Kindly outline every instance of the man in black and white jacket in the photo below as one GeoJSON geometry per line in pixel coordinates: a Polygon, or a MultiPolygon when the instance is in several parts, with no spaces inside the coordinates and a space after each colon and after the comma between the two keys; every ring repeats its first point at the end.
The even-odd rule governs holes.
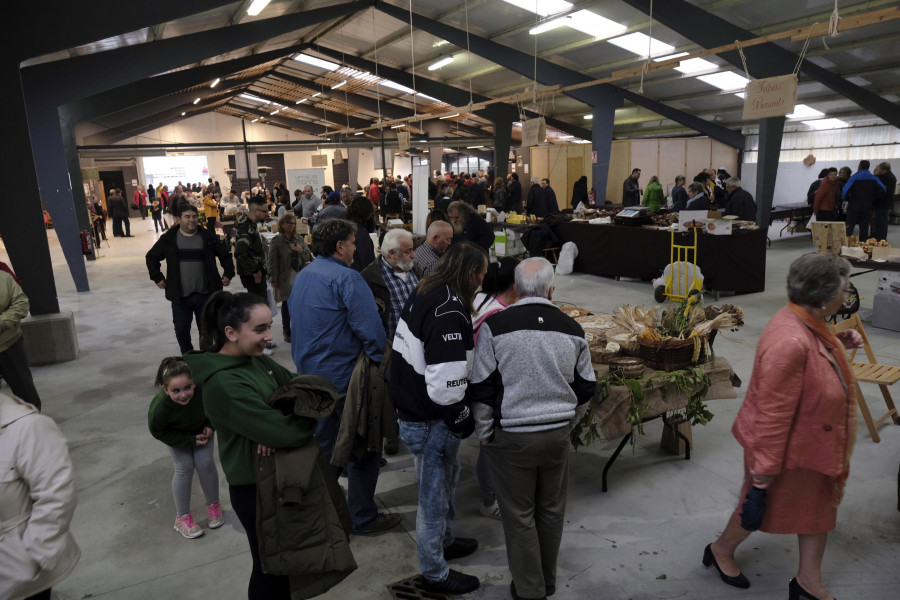
{"type": "Polygon", "coordinates": [[[556,564],[564,523],[567,489],[567,463],[571,428],[584,415],[593,396],[596,384],[589,350],[582,327],[552,304],[554,267],[544,258],[530,258],[519,264],[514,275],[520,301],[488,318],[480,327],[474,365],[466,395],[475,413],[477,434],[481,441],[500,507],[505,534],[509,567],[513,577],[511,588],[513,598],[543,598],[555,592],[556,564]]]}
{"type": "Polygon", "coordinates": [[[467,593],[480,587],[476,577],[448,569],[447,561],[471,554],[479,547],[475,539],[454,536],[454,495],[459,472],[458,452],[460,439],[470,436],[474,429],[474,420],[465,396],[474,353],[474,340],[471,316],[474,311],[472,302],[486,272],[488,261],[487,254],[472,242],[461,242],[450,247],[434,272],[423,279],[407,301],[395,332],[391,359],[390,396],[398,414],[401,439],[413,455],[419,487],[418,511],[416,522],[419,566],[422,584],[427,591],[455,595],[467,593]]]}

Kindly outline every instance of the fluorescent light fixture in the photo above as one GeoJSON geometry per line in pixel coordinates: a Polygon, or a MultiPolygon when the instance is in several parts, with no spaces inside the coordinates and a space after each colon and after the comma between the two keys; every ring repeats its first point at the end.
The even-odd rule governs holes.
{"type": "Polygon", "coordinates": [[[736,73],[730,71],[697,76],[697,78],[705,83],[726,91],[732,90],[743,89],[750,80],[736,73]]]}
{"type": "Polygon", "coordinates": [[[401,128],[405,126],[405,124],[401,124],[399,125],[391,126],[391,129],[396,129],[401,128]]]}
{"type": "Polygon", "coordinates": [[[569,9],[573,6],[572,3],[562,0],[505,0],[507,3],[512,4],[530,12],[535,13],[541,16],[548,16],[562,12],[569,9]]]}
{"type": "Polygon", "coordinates": [[[550,31],[569,24],[567,17],[563,17],[555,19],[549,20],[529,30],[529,34],[536,35],[550,31]]]}
{"type": "Polygon", "coordinates": [[[466,147],[468,148],[466,149],[476,149],[483,148],[482,144],[477,146],[466,147]]]}
{"type": "Polygon", "coordinates": [[[437,70],[453,62],[455,58],[452,56],[447,56],[435,62],[428,67],[428,70],[431,71],[437,70]]]}
{"type": "Polygon", "coordinates": [[[182,112],[181,115],[181,116],[185,116],[186,114],[186,112],[182,112]]]}
{"type": "Polygon", "coordinates": [[[259,118],[256,118],[252,120],[251,123],[255,123],[255,122],[259,121],[259,118]]]}
{"type": "Polygon", "coordinates": [[[239,97],[244,99],[253,101],[265,104],[269,104],[270,102],[271,101],[264,100],[250,94],[242,93],[239,97]]]}
{"type": "Polygon", "coordinates": [[[210,88],[214,88],[219,84],[221,80],[220,78],[216,78],[210,85],[210,88]]]}
{"type": "Polygon", "coordinates": [[[295,104],[300,104],[305,102],[308,101],[308,98],[303,98],[295,102],[295,104]]]}
{"type": "Polygon", "coordinates": [[[331,86],[331,89],[337,89],[347,84],[347,80],[344,80],[339,83],[335,85],[331,86]]]}
{"type": "Polygon", "coordinates": [[[557,139],[571,139],[575,137],[574,135],[556,135],[557,139]]]}
{"type": "Polygon", "coordinates": [[[317,97],[321,95],[321,92],[318,92],[312,95],[313,98],[317,97]]]}
{"type": "Polygon", "coordinates": [[[583,119],[588,120],[592,120],[593,118],[593,114],[587,114],[585,115],[584,115],[583,119]]]}
{"type": "Polygon", "coordinates": [[[193,101],[194,106],[195,105],[198,104],[201,100],[200,96],[193,101]]]}
{"type": "Polygon", "coordinates": [[[585,140],[581,139],[583,140],[577,140],[572,143],[581,144],[587,144],[591,143],[591,140],[585,140]]]}
{"type": "Polygon", "coordinates": [[[386,79],[384,79],[380,82],[380,85],[400,91],[407,94],[415,94],[415,91],[405,86],[386,79]]]}
{"type": "Polygon", "coordinates": [[[627,27],[616,22],[601,16],[589,10],[580,10],[568,16],[569,21],[568,26],[596,38],[603,38],[619,34],[627,30],[627,27]]]}
{"type": "Polygon", "coordinates": [[[450,118],[457,117],[461,114],[459,113],[455,113],[455,114],[439,117],[439,119],[446,119],[450,118]]]}
{"type": "MultiPolygon", "coordinates": [[[[716,64],[701,58],[690,58],[680,63],[675,69],[680,72],[686,74],[692,74],[700,72],[714,70],[718,68],[716,64]]],[[[686,52],[680,53],[655,59],[654,62],[663,62],[685,56],[689,53],[686,52]]]]}
{"type": "Polygon", "coordinates": [[[439,40],[433,43],[433,48],[437,48],[447,44],[449,44],[449,42],[445,40],[439,40]]]}
{"type": "Polygon", "coordinates": [[[353,136],[357,136],[362,135],[365,133],[363,132],[358,132],[353,134],[355,135],[353,136]]]}
{"type": "Polygon", "coordinates": [[[786,115],[786,118],[795,119],[806,119],[824,116],[824,113],[809,106],[804,104],[796,104],[793,112],[786,115]]]}
{"type": "Polygon", "coordinates": [[[422,98],[436,102],[440,102],[441,101],[436,98],[432,97],[420,92],[417,95],[421,98],[422,98]]]}
{"type": "Polygon", "coordinates": [[[843,128],[848,126],[848,123],[835,118],[827,118],[825,119],[802,121],[802,123],[816,130],[833,129],[843,128]]]}
{"type": "Polygon", "coordinates": [[[270,115],[274,116],[280,112],[280,109],[276,109],[276,110],[270,113],[270,115]]]}
{"type": "Polygon", "coordinates": [[[247,10],[247,14],[251,16],[256,16],[269,4],[270,0],[253,0],[253,1],[247,10]]]}
{"type": "Polygon", "coordinates": [[[746,98],[746,94],[743,92],[738,92],[734,94],[734,95],[742,99],[744,99],[746,98]]]}
{"type": "Polygon", "coordinates": [[[294,60],[329,71],[333,71],[338,69],[339,65],[335,63],[315,57],[301,53],[294,57],[294,60]]]}
{"type": "Polygon", "coordinates": [[[647,57],[648,42],[650,45],[650,52],[651,56],[657,56],[672,53],[674,46],[668,44],[639,32],[636,32],[619,37],[606,40],[612,44],[638,55],[643,58],[647,57]]]}

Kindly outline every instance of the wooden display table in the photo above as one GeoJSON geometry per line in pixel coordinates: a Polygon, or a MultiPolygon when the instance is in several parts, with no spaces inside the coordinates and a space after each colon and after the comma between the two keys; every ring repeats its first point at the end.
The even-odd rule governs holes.
{"type": "MultiPolygon", "coordinates": [[[[607,475],[610,468],[632,436],[632,426],[626,419],[630,405],[630,392],[626,386],[610,386],[608,395],[605,399],[601,398],[601,386],[598,385],[589,412],[591,422],[598,423],[603,440],[611,440],[624,437],[604,468],[602,480],[602,490],[607,492],[607,475]]],[[[688,402],[688,395],[683,392],[673,383],[654,380],[650,386],[644,388],[645,397],[644,402],[650,404],[644,415],[644,422],[661,417],[665,423],[667,413],[685,408],[688,402]]],[[[738,397],[732,384],[733,370],[727,359],[718,357],[712,362],[703,365],[711,380],[709,389],[703,400],[732,399],[738,397]]],[[[609,371],[608,365],[593,364],[598,378],[606,376],[609,371]]],[[[685,460],[690,460],[690,442],[678,434],[686,444],[685,460]]],[[[645,367],[643,381],[657,372],[645,367]]]]}

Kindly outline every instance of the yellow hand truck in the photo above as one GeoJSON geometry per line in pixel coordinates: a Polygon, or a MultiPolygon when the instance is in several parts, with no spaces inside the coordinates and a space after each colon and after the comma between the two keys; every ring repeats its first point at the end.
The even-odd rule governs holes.
{"type": "Polygon", "coordinates": [[[665,285],[657,285],[654,290],[654,297],[657,302],[662,302],[666,300],[681,302],[695,289],[701,293],[703,288],[703,275],[697,264],[697,250],[698,228],[692,228],[693,242],[690,246],[676,243],[676,230],[673,225],[671,232],[670,264],[664,270],[665,285]]]}

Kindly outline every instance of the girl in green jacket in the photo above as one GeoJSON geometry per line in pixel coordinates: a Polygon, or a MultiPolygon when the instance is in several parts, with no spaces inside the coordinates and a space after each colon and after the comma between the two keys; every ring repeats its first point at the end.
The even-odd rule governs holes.
{"type": "Polygon", "coordinates": [[[269,406],[265,401],[278,387],[294,378],[295,374],[263,354],[266,344],[271,341],[272,314],[264,299],[248,293],[233,294],[220,290],[211,296],[204,307],[201,322],[201,352],[190,352],[183,356],[192,369],[195,379],[202,387],[205,412],[218,433],[220,461],[228,483],[231,504],[247,534],[253,563],[248,592],[249,600],[290,600],[289,577],[263,574],[259,556],[256,526],[256,488],[252,457],[254,453],[269,455],[277,449],[302,446],[312,438],[317,423],[314,419],[285,414],[269,406]]]}
{"type": "Polygon", "coordinates": [[[665,203],[666,199],[661,185],[656,174],[651,179],[644,192],[643,199],[643,204],[649,208],[653,212],[658,212],[665,203]]]}
{"type": "Polygon", "coordinates": [[[218,474],[214,459],[214,446],[213,429],[205,415],[201,398],[194,399],[196,389],[192,377],[190,368],[181,357],[167,357],[161,362],[156,379],[156,386],[163,390],[152,399],[148,413],[148,426],[152,435],[167,445],[172,456],[175,468],[172,486],[176,510],[175,529],[186,538],[195,538],[204,534],[202,528],[194,522],[190,509],[191,488],[194,470],[197,471],[206,501],[210,530],[220,527],[225,523],[219,500],[219,485],[218,474]]]}

